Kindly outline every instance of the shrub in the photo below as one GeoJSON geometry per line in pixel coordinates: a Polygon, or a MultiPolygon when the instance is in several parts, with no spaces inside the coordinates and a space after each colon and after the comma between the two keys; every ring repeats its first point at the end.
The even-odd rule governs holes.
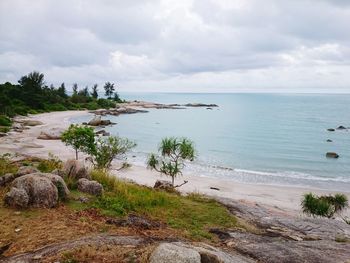
{"type": "Polygon", "coordinates": [[[16,165],[12,164],[11,165],[10,158],[10,154],[2,154],[4,155],[0,155],[0,176],[1,176],[7,173],[15,173],[17,170],[18,169],[16,165]]]}
{"type": "Polygon", "coordinates": [[[45,160],[40,161],[37,168],[42,172],[48,173],[51,172],[56,169],[61,169],[62,167],[62,161],[56,156],[50,153],[48,159],[43,159],[45,160]]]}
{"type": "Polygon", "coordinates": [[[151,154],[147,162],[148,167],[168,176],[172,177],[172,184],[174,187],[174,180],[177,176],[182,174],[182,170],[184,167],[184,161],[186,160],[193,161],[195,154],[195,150],[193,144],[193,142],[186,138],[164,138],[160,144],[159,151],[161,155],[160,157],[153,154],[151,154]]]}
{"type": "Polygon", "coordinates": [[[124,158],[126,153],[131,149],[137,145],[126,138],[122,138],[117,136],[109,136],[111,137],[103,138],[101,137],[96,141],[94,149],[91,153],[91,159],[90,159],[96,169],[106,169],[110,168],[112,161],[117,158],[124,158]]]}
{"type": "Polygon", "coordinates": [[[12,123],[11,119],[3,115],[0,115],[0,126],[11,126],[12,124],[12,123]]]}
{"type": "Polygon", "coordinates": [[[314,195],[313,193],[309,193],[304,195],[301,203],[302,209],[304,213],[316,217],[314,216],[326,217],[330,218],[334,216],[334,214],[340,214],[343,210],[349,206],[347,197],[343,194],[335,194],[334,196],[330,195],[320,196],[314,195]]]}

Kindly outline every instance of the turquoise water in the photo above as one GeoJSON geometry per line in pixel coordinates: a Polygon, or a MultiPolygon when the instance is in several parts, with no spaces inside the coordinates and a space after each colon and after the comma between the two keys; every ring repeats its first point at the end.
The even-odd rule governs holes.
{"type": "MultiPolygon", "coordinates": [[[[186,136],[194,141],[197,149],[197,160],[187,167],[187,171],[201,176],[230,179],[242,182],[296,186],[304,186],[343,191],[350,191],[350,132],[344,131],[327,132],[327,128],[335,128],[342,125],[350,128],[350,95],[302,94],[203,94],[126,93],[121,94],[123,98],[165,103],[179,103],[198,102],[219,104],[218,108],[211,110],[204,108],[191,108],[180,110],[150,109],[149,113],[107,117],[118,124],[105,129],[112,133],[127,137],[135,141],[138,146],[130,156],[133,162],[144,165],[148,153],[156,151],[159,141],[166,136],[186,136]],[[333,151],[341,155],[339,159],[327,159],[324,154],[328,151],[333,151]],[[327,138],[334,142],[326,142],[327,138]]],[[[85,117],[74,120],[78,122],[86,121],[85,117]]]]}

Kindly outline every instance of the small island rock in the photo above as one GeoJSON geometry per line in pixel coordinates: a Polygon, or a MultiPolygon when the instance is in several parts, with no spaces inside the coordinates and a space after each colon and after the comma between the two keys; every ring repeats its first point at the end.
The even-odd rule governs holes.
{"type": "Polygon", "coordinates": [[[339,155],[337,153],[333,152],[327,152],[326,155],[327,158],[339,158],[339,155]]]}

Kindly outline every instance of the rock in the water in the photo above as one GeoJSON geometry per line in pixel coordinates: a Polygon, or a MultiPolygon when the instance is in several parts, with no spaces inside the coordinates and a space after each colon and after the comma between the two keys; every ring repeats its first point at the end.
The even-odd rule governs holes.
{"type": "Polygon", "coordinates": [[[339,158],[339,155],[337,153],[333,152],[327,152],[326,155],[327,158],[339,158]]]}
{"type": "Polygon", "coordinates": [[[94,118],[88,122],[88,125],[95,126],[99,126],[101,123],[101,117],[100,115],[96,115],[95,117],[94,115],[94,118]]]}
{"type": "Polygon", "coordinates": [[[347,128],[341,125],[342,126],[337,127],[338,130],[346,130],[347,128]]]}
{"type": "Polygon", "coordinates": [[[4,202],[9,206],[16,208],[27,208],[29,204],[29,197],[26,191],[27,190],[16,188],[11,188],[11,190],[5,195],[4,202]]]}
{"type": "Polygon", "coordinates": [[[31,166],[23,166],[19,168],[16,174],[16,177],[18,177],[28,174],[36,173],[40,171],[35,167],[31,166]]]}
{"type": "Polygon", "coordinates": [[[99,196],[102,195],[103,191],[103,186],[99,183],[96,181],[91,181],[87,179],[83,178],[82,178],[78,180],[77,186],[79,191],[93,195],[99,196]]]}
{"type": "Polygon", "coordinates": [[[35,207],[50,208],[55,207],[58,203],[58,192],[57,188],[52,181],[48,178],[44,176],[37,174],[27,174],[15,179],[12,184],[10,192],[5,195],[5,202],[8,206],[15,207],[20,207],[24,208],[29,207],[35,207]],[[24,200],[20,201],[21,197],[24,200]]]}
{"type": "Polygon", "coordinates": [[[153,263],[201,263],[201,256],[196,250],[178,245],[174,243],[161,243],[155,250],[152,254],[150,258],[150,262],[153,263]]]}
{"type": "Polygon", "coordinates": [[[61,136],[64,131],[63,129],[59,128],[52,128],[52,129],[45,131],[41,131],[40,136],[39,134],[38,139],[47,140],[60,140],[61,138],[61,136]]]}
{"type": "Polygon", "coordinates": [[[166,190],[166,191],[173,190],[174,188],[172,184],[171,183],[171,182],[163,180],[157,180],[155,183],[154,187],[155,189],[159,189],[166,190]]]}
{"type": "Polygon", "coordinates": [[[106,130],[100,130],[94,133],[97,135],[106,136],[110,136],[110,133],[105,131],[106,130]]]}
{"type": "Polygon", "coordinates": [[[327,139],[327,142],[334,142],[330,139],[327,139]]]}
{"type": "Polygon", "coordinates": [[[74,159],[70,159],[65,162],[63,170],[64,174],[68,176],[73,178],[78,179],[82,178],[91,179],[91,177],[88,172],[87,170],[84,166],[80,161],[74,159]]]}
{"type": "Polygon", "coordinates": [[[328,129],[327,130],[327,131],[331,131],[332,132],[336,130],[334,128],[330,128],[328,129]]]}

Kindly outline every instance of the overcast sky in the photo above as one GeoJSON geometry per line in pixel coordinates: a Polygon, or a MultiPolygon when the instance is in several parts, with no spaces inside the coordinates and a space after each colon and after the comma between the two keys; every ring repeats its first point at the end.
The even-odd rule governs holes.
{"type": "Polygon", "coordinates": [[[44,72],[47,83],[57,84],[64,82],[69,86],[76,81],[81,86],[112,81],[122,91],[240,92],[256,91],[265,92],[275,91],[316,92],[350,92],[350,0],[179,0],[165,1],[139,0],[61,0],[57,1],[43,0],[0,0],[0,82],[10,81],[15,82],[22,76],[34,70],[44,72]]]}

